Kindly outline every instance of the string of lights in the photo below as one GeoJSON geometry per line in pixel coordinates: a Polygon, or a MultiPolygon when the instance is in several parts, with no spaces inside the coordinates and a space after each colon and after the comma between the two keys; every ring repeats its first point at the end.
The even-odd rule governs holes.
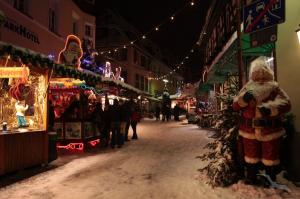
{"type": "MultiPolygon", "coordinates": [[[[123,48],[125,49],[130,46],[133,46],[137,41],[142,40],[143,40],[149,37],[149,35],[155,32],[159,32],[160,28],[169,22],[171,22],[175,20],[176,16],[182,12],[185,9],[190,6],[192,6],[192,8],[195,4],[194,0],[187,2],[182,8],[181,8],[175,12],[167,18],[160,23],[156,25],[147,32],[144,33],[139,35],[136,39],[122,45],[116,47],[112,49],[106,50],[102,50],[101,49],[100,54],[104,56],[109,56],[111,59],[111,54],[123,48]]],[[[194,49],[196,45],[194,45],[192,49],[185,55],[180,64],[176,64],[178,65],[172,70],[168,73],[160,77],[153,78],[153,79],[158,80],[162,80],[171,75],[178,70],[184,65],[185,61],[189,59],[190,55],[194,52],[194,49]]]]}

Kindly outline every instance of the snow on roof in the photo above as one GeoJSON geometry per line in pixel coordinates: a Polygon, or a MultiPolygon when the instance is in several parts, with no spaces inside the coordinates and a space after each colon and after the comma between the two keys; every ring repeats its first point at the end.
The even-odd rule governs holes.
{"type": "Polygon", "coordinates": [[[126,84],[126,83],[119,80],[114,79],[105,77],[102,77],[102,82],[108,82],[113,83],[117,85],[119,85],[124,88],[130,90],[131,90],[139,94],[145,93],[144,92],[128,84],[126,84]]]}

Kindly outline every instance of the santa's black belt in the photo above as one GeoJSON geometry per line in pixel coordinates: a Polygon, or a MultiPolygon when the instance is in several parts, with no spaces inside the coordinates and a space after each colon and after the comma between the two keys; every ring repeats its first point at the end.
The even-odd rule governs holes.
{"type": "Polygon", "coordinates": [[[280,118],[266,119],[247,119],[243,118],[240,120],[240,124],[247,125],[245,126],[256,128],[278,128],[282,127],[282,122],[280,118]]]}

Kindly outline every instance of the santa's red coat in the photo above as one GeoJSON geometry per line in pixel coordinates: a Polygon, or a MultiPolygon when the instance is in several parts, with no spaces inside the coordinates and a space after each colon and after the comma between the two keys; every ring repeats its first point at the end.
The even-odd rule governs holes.
{"type": "Polygon", "coordinates": [[[239,126],[239,135],[244,138],[244,143],[245,157],[246,155],[245,161],[249,163],[256,163],[261,160],[267,164],[278,164],[278,161],[274,151],[278,152],[279,145],[277,140],[285,134],[282,124],[282,116],[289,111],[291,108],[290,100],[284,91],[279,87],[277,82],[271,81],[272,82],[258,83],[250,80],[241,90],[234,99],[233,105],[233,109],[241,112],[241,116],[239,126]],[[248,91],[252,91],[256,102],[248,103],[243,100],[243,96],[248,91]],[[265,117],[260,113],[259,108],[264,107],[270,109],[271,113],[269,116],[265,117]],[[254,123],[268,120],[269,125],[263,126],[255,126],[254,123]],[[267,147],[269,148],[273,146],[275,149],[268,149],[272,154],[268,154],[267,150],[262,151],[263,154],[259,155],[258,152],[252,152],[255,151],[260,151],[267,147]],[[258,157],[260,156],[266,156],[268,160],[264,161],[264,157],[258,157]],[[259,142],[261,146],[258,146],[259,142]]]}

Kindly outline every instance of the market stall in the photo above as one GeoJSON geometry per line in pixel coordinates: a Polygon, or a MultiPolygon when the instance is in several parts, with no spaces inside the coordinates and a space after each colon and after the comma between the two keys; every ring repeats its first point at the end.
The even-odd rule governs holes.
{"type": "MultiPolygon", "coordinates": [[[[6,53],[4,48],[1,45],[0,70],[0,123],[2,127],[0,130],[0,175],[29,167],[31,166],[45,164],[48,162],[48,146],[47,123],[47,90],[49,71],[47,68],[43,68],[38,64],[24,64],[21,58],[6,53]]],[[[21,50],[17,50],[14,52],[22,52],[21,50]]]]}
{"type": "Polygon", "coordinates": [[[87,86],[84,81],[72,78],[52,78],[50,82],[49,99],[50,99],[52,108],[51,109],[54,113],[55,118],[54,121],[53,130],[57,132],[57,147],[60,148],[82,150],[89,146],[94,146],[99,143],[100,139],[100,133],[93,119],[93,115],[97,101],[101,101],[102,99],[98,92],[92,87],[87,86]]]}

